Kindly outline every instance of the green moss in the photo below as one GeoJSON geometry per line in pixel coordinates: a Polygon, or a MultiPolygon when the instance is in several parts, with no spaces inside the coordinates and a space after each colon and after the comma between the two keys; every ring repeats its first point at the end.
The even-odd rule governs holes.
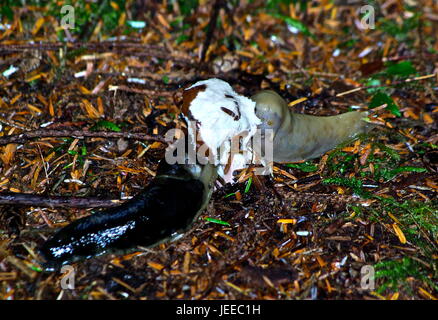
{"type": "Polygon", "coordinates": [[[121,130],[121,128],[113,122],[105,120],[100,120],[94,125],[89,129],[92,131],[98,131],[103,129],[107,129],[111,131],[118,132],[122,131],[121,130]]]}
{"type": "MultiPolygon", "coordinates": [[[[393,218],[397,219],[397,224],[406,238],[408,246],[414,249],[412,256],[397,260],[382,261],[376,265],[376,277],[380,279],[380,285],[377,292],[383,292],[387,290],[403,290],[412,293],[414,289],[413,282],[405,281],[409,276],[421,282],[423,287],[436,290],[438,277],[437,273],[438,267],[434,255],[438,250],[437,246],[438,236],[438,200],[424,201],[399,200],[387,195],[384,197],[370,193],[364,185],[375,183],[377,185],[388,182],[404,172],[427,172],[425,168],[417,166],[412,166],[395,150],[381,143],[375,142],[372,136],[361,137],[363,145],[370,144],[371,149],[366,161],[361,163],[361,154],[342,151],[346,144],[341,145],[329,155],[324,175],[323,183],[350,188],[353,192],[361,197],[377,200],[368,207],[364,207],[350,204],[349,209],[357,213],[350,219],[365,219],[371,222],[388,225],[396,223],[393,218]],[[374,170],[369,170],[371,165],[374,170]],[[375,153],[378,148],[379,152],[375,153]]],[[[395,141],[403,141],[401,136],[395,136],[390,138],[395,141]]],[[[388,231],[388,235],[398,243],[397,238],[388,231]]],[[[430,145],[417,147],[429,150],[430,145]]]]}
{"type": "MultiPolygon", "coordinates": [[[[401,173],[408,172],[427,172],[427,169],[420,167],[402,165],[403,161],[397,151],[381,143],[375,142],[366,137],[364,143],[371,143],[371,152],[364,164],[360,164],[360,154],[356,153],[351,153],[342,151],[344,145],[339,147],[329,155],[327,162],[328,174],[331,178],[334,176],[345,175],[349,173],[355,174],[357,179],[366,178],[372,179],[378,182],[385,182],[391,180],[401,173]],[[371,163],[374,169],[372,173],[369,169],[371,163]],[[375,155],[374,153],[377,148],[381,151],[375,155]]],[[[338,180],[340,185],[355,188],[355,191],[358,191],[359,183],[350,177],[350,183],[344,179],[327,180],[326,183],[335,184],[338,180]]]]}
{"type": "Polygon", "coordinates": [[[362,187],[362,181],[356,178],[335,177],[331,177],[333,178],[326,178],[321,181],[325,184],[331,184],[343,186],[347,187],[352,188],[355,193],[360,194],[364,193],[362,187]]]}
{"type": "Polygon", "coordinates": [[[379,294],[387,290],[398,290],[403,289],[412,294],[412,284],[406,281],[407,277],[411,277],[422,282],[434,290],[438,289],[437,283],[438,279],[438,267],[436,259],[432,256],[437,252],[436,244],[438,240],[438,201],[425,202],[413,201],[407,201],[399,202],[392,198],[385,198],[377,196],[372,197],[380,201],[371,208],[362,208],[363,215],[368,215],[368,219],[375,222],[391,224],[395,222],[387,213],[391,213],[398,221],[398,225],[406,237],[408,245],[417,249],[412,257],[405,257],[400,260],[389,260],[383,261],[375,265],[376,271],[376,278],[382,278],[381,283],[377,291],[379,294]]]}
{"type": "MultiPolygon", "coordinates": [[[[400,226],[408,241],[418,247],[422,254],[432,259],[432,254],[438,249],[436,245],[438,238],[438,201],[435,200],[430,202],[408,201],[399,202],[392,198],[385,198],[377,196],[373,196],[374,198],[379,200],[380,204],[383,209],[381,212],[390,212],[399,220],[401,224],[400,226]]],[[[382,218],[385,215],[379,214],[382,218]]],[[[385,218],[389,221],[390,218],[385,218]]]]}
{"type": "MultiPolygon", "coordinates": [[[[375,279],[382,279],[381,283],[376,291],[381,293],[388,289],[397,291],[401,288],[412,294],[412,289],[407,281],[407,278],[411,277],[426,283],[435,290],[438,290],[438,287],[431,278],[429,271],[425,269],[425,265],[409,257],[405,257],[400,260],[389,260],[378,263],[375,266],[376,273],[375,274],[375,279]]],[[[435,276],[436,278],[436,271],[435,276]]]]}
{"type": "Polygon", "coordinates": [[[286,164],[287,167],[294,168],[298,169],[304,172],[314,172],[318,170],[318,166],[310,161],[305,161],[307,162],[299,163],[294,163],[286,164]]]}

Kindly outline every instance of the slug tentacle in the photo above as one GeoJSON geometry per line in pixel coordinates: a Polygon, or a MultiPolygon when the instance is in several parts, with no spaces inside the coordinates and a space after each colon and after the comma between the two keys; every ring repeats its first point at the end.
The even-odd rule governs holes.
{"type": "Polygon", "coordinates": [[[149,185],[138,195],[120,206],[103,211],[77,220],[63,228],[47,241],[43,245],[39,250],[45,261],[46,270],[57,268],[64,264],[108,253],[125,253],[139,246],[148,247],[173,238],[188,229],[194,220],[206,205],[211,195],[212,183],[216,177],[215,169],[208,165],[195,171],[193,167],[185,165],[169,165],[162,161],[157,175],[149,185]]]}
{"type": "Polygon", "coordinates": [[[340,115],[324,117],[320,116],[315,116],[293,113],[289,108],[285,100],[274,91],[266,90],[254,95],[251,99],[256,102],[256,114],[261,120],[260,129],[269,129],[273,130],[273,160],[276,162],[292,162],[314,158],[320,156],[324,153],[334,148],[338,145],[353,138],[359,134],[366,132],[371,128],[369,124],[363,120],[367,116],[367,112],[348,112],[340,115]]]}

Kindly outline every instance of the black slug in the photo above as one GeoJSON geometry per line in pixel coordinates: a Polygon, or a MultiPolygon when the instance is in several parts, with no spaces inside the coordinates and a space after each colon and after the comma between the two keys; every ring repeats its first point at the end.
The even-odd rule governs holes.
{"type": "Polygon", "coordinates": [[[46,270],[56,269],[64,264],[108,253],[126,253],[139,246],[148,247],[173,238],[188,229],[191,224],[207,203],[211,194],[212,187],[211,183],[216,179],[215,170],[210,166],[168,165],[165,161],[161,161],[156,176],[148,186],[136,196],[120,206],[99,212],[77,220],[63,228],[44,243],[40,249],[40,253],[45,261],[44,266],[46,270]]]}

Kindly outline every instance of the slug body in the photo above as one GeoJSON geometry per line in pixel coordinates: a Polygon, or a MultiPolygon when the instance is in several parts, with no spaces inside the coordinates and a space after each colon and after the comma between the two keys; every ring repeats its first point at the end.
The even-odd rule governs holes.
{"type": "Polygon", "coordinates": [[[126,253],[139,246],[149,247],[164,241],[173,239],[187,230],[209,201],[216,176],[216,169],[210,165],[201,166],[193,165],[169,165],[162,160],[156,176],[146,188],[135,197],[120,206],[96,213],[77,220],[62,229],[42,245],[40,253],[44,259],[46,270],[56,269],[64,264],[108,253],[126,253]]]}
{"type": "Polygon", "coordinates": [[[231,155],[226,166],[216,163],[198,164],[169,164],[163,159],[160,163],[156,176],[148,186],[134,198],[117,207],[106,210],[75,221],[58,232],[43,244],[40,251],[48,270],[57,268],[64,264],[108,253],[126,253],[140,246],[149,247],[168,240],[174,239],[188,229],[208,203],[213,190],[213,185],[219,173],[226,181],[233,182],[233,171],[247,166],[247,162],[243,161],[251,158],[253,152],[247,143],[257,129],[272,130],[273,160],[277,162],[292,162],[316,157],[361,133],[369,130],[368,124],[363,119],[367,113],[352,112],[330,117],[320,117],[291,113],[287,104],[278,94],[272,91],[263,91],[255,95],[251,99],[238,95],[227,82],[217,79],[212,79],[196,83],[185,91],[182,112],[187,120],[195,121],[203,139],[193,139],[197,143],[205,143],[212,153],[218,153],[220,145],[245,132],[246,136],[242,141],[245,150],[250,156],[231,155]]]}
{"type": "Polygon", "coordinates": [[[370,128],[368,123],[363,120],[368,114],[365,112],[349,112],[339,115],[326,117],[298,114],[291,112],[285,100],[274,91],[264,90],[250,98],[256,102],[256,114],[261,120],[261,125],[258,127],[263,130],[269,129],[273,131],[273,160],[276,162],[293,162],[315,158],[334,148],[341,143],[345,142],[353,138],[359,134],[367,132],[370,128]]]}

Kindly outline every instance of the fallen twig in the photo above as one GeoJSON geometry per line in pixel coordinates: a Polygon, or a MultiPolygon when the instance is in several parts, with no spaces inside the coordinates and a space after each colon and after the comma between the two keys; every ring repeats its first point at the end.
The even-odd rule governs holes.
{"type": "Polygon", "coordinates": [[[320,203],[344,205],[354,203],[358,204],[363,203],[369,203],[370,200],[366,200],[356,196],[349,195],[331,194],[317,193],[295,192],[291,191],[285,192],[280,189],[276,188],[277,192],[281,196],[283,201],[287,203],[292,202],[297,202],[304,203],[302,202],[311,203],[320,202],[320,203]]]}
{"type": "Polygon", "coordinates": [[[205,62],[206,57],[207,53],[209,47],[217,24],[217,20],[220,8],[222,7],[224,3],[223,0],[216,0],[213,5],[212,11],[209,20],[208,29],[206,34],[206,38],[202,48],[200,59],[200,62],[205,62]]]}
{"type": "Polygon", "coordinates": [[[120,200],[109,199],[76,197],[60,196],[54,196],[40,195],[21,193],[0,193],[0,205],[18,205],[38,207],[60,208],[107,208],[116,206],[120,204],[120,200]]]}
{"type": "Polygon", "coordinates": [[[166,143],[166,142],[162,137],[149,135],[140,133],[122,132],[89,131],[77,130],[63,130],[41,129],[31,131],[27,131],[20,134],[0,137],[0,145],[5,145],[11,143],[24,143],[31,139],[36,138],[59,137],[72,137],[82,139],[86,137],[116,138],[123,138],[130,139],[145,140],[156,141],[166,143]]]}

